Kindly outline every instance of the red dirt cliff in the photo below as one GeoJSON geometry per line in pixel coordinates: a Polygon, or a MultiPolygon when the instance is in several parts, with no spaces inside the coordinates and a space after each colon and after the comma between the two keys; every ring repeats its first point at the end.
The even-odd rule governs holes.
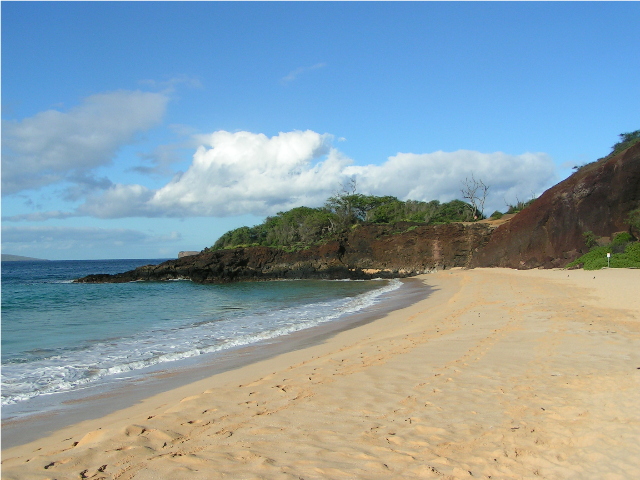
{"type": "Polygon", "coordinates": [[[627,220],[628,212],[640,207],[640,143],[614,156],[605,158],[581,168],[568,178],[546,191],[527,208],[520,212],[508,222],[497,227],[488,243],[473,257],[470,267],[505,267],[523,269],[541,267],[548,268],[564,266],[588,250],[584,242],[583,233],[589,231],[600,237],[608,237],[617,232],[630,230],[627,220]]]}

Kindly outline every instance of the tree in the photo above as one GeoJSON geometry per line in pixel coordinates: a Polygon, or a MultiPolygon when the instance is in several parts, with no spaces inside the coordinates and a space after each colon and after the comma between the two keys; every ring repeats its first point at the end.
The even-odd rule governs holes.
{"type": "Polygon", "coordinates": [[[403,201],[393,196],[378,196],[356,193],[356,182],[352,181],[327,201],[323,207],[313,208],[302,206],[267,217],[261,224],[250,227],[241,227],[225,233],[216,241],[211,250],[262,245],[280,248],[303,249],[315,244],[340,237],[351,228],[362,223],[422,222],[432,224],[471,221],[473,214],[473,207],[460,199],[441,204],[437,199],[429,202],[411,200],[403,201]]]}
{"type": "Polygon", "coordinates": [[[354,202],[360,195],[356,193],[357,187],[355,178],[351,178],[347,183],[342,186],[342,190],[328,199],[325,204],[325,208],[330,212],[335,215],[336,219],[332,221],[331,229],[334,233],[342,231],[352,224],[356,222],[357,218],[354,212],[354,202]]]}
{"type": "Polygon", "coordinates": [[[463,187],[461,191],[463,198],[467,200],[471,206],[474,220],[478,219],[478,213],[480,213],[480,217],[484,216],[483,212],[489,186],[485,184],[482,180],[476,180],[473,173],[470,180],[467,176],[462,183],[463,187]]]}

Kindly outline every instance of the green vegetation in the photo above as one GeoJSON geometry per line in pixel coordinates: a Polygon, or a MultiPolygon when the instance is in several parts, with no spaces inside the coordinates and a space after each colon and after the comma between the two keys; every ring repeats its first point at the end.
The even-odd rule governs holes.
{"type": "MultiPolygon", "coordinates": [[[[577,267],[581,265],[586,270],[597,270],[608,266],[607,258],[607,254],[611,254],[608,265],[612,268],[640,268],[640,242],[634,240],[633,236],[626,232],[617,235],[609,245],[592,247],[589,252],[568,264],[566,268],[577,267]]],[[[595,235],[591,232],[584,232],[585,240],[592,237],[595,243],[595,235]]]]}
{"type": "Polygon", "coordinates": [[[629,233],[628,232],[624,232],[617,234],[613,239],[610,245],[621,245],[625,246],[630,242],[634,240],[633,236],[629,233]]]}
{"type": "Polygon", "coordinates": [[[491,214],[490,219],[494,219],[495,220],[500,219],[502,218],[504,214],[501,212],[497,210],[491,214]]]}
{"type": "Polygon", "coordinates": [[[212,248],[213,250],[261,245],[266,246],[298,246],[303,248],[327,237],[332,227],[333,215],[326,210],[303,207],[299,207],[285,212],[279,212],[276,216],[267,218],[262,224],[252,227],[242,227],[230,231],[222,235],[215,243],[212,248]]]}
{"type": "Polygon", "coordinates": [[[615,155],[620,152],[634,145],[640,141],[640,130],[635,130],[637,131],[627,133],[623,133],[619,135],[621,141],[612,146],[612,151],[610,155],[615,155]]]}
{"type": "Polygon", "coordinates": [[[506,213],[509,214],[513,214],[517,213],[521,211],[532,204],[536,199],[535,197],[527,201],[521,201],[518,199],[516,199],[516,204],[514,205],[508,205],[508,209],[506,213]]]}
{"type": "Polygon", "coordinates": [[[454,222],[471,221],[473,210],[469,204],[459,200],[443,203],[436,200],[430,202],[412,201],[402,201],[392,196],[383,197],[343,192],[329,198],[323,207],[316,208],[300,207],[267,218],[262,224],[251,227],[242,227],[230,231],[222,235],[209,250],[216,250],[252,246],[267,246],[283,248],[289,250],[298,250],[322,243],[339,236],[363,223],[390,224],[404,221],[431,224],[442,224],[454,222]]]}
{"type": "Polygon", "coordinates": [[[631,227],[636,231],[640,231],[640,208],[632,211],[628,214],[627,220],[631,227]]]}
{"type": "Polygon", "coordinates": [[[597,244],[597,238],[595,234],[591,231],[588,231],[583,233],[583,238],[587,247],[591,248],[596,246],[597,244]]]}

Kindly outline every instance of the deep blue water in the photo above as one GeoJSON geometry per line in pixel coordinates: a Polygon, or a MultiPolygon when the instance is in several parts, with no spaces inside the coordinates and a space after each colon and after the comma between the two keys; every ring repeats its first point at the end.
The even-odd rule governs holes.
{"type": "Polygon", "coordinates": [[[124,372],[137,372],[146,367],[209,353],[219,352],[273,338],[339,318],[348,313],[354,313],[376,302],[381,295],[400,286],[400,281],[283,281],[213,285],[200,285],[187,281],[157,282],[138,282],[119,284],[73,284],[72,279],[92,273],[117,273],[150,263],[157,264],[163,260],[138,260],[3,262],[2,268],[2,405],[26,402],[36,396],[73,390],[92,383],[108,380],[124,372]]]}

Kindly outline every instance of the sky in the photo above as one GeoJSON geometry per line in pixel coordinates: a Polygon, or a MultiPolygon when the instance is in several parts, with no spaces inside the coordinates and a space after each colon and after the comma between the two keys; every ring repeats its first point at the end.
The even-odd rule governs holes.
{"type": "Polygon", "coordinates": [[[260,224],[267,216],[302,205],[316,208],[354,178],[359,193],[428,201],[461,198],[462,182],[473,175],[489,186],[486,214],[535,197],[572,173],[572,168],[608,155],[619,134],[640,129],[639,2],[223,2],[1,2],[2,197],[2,252],[48,259],[173,258],[182,250],[203,250],[229,229],[260,224]]]}

